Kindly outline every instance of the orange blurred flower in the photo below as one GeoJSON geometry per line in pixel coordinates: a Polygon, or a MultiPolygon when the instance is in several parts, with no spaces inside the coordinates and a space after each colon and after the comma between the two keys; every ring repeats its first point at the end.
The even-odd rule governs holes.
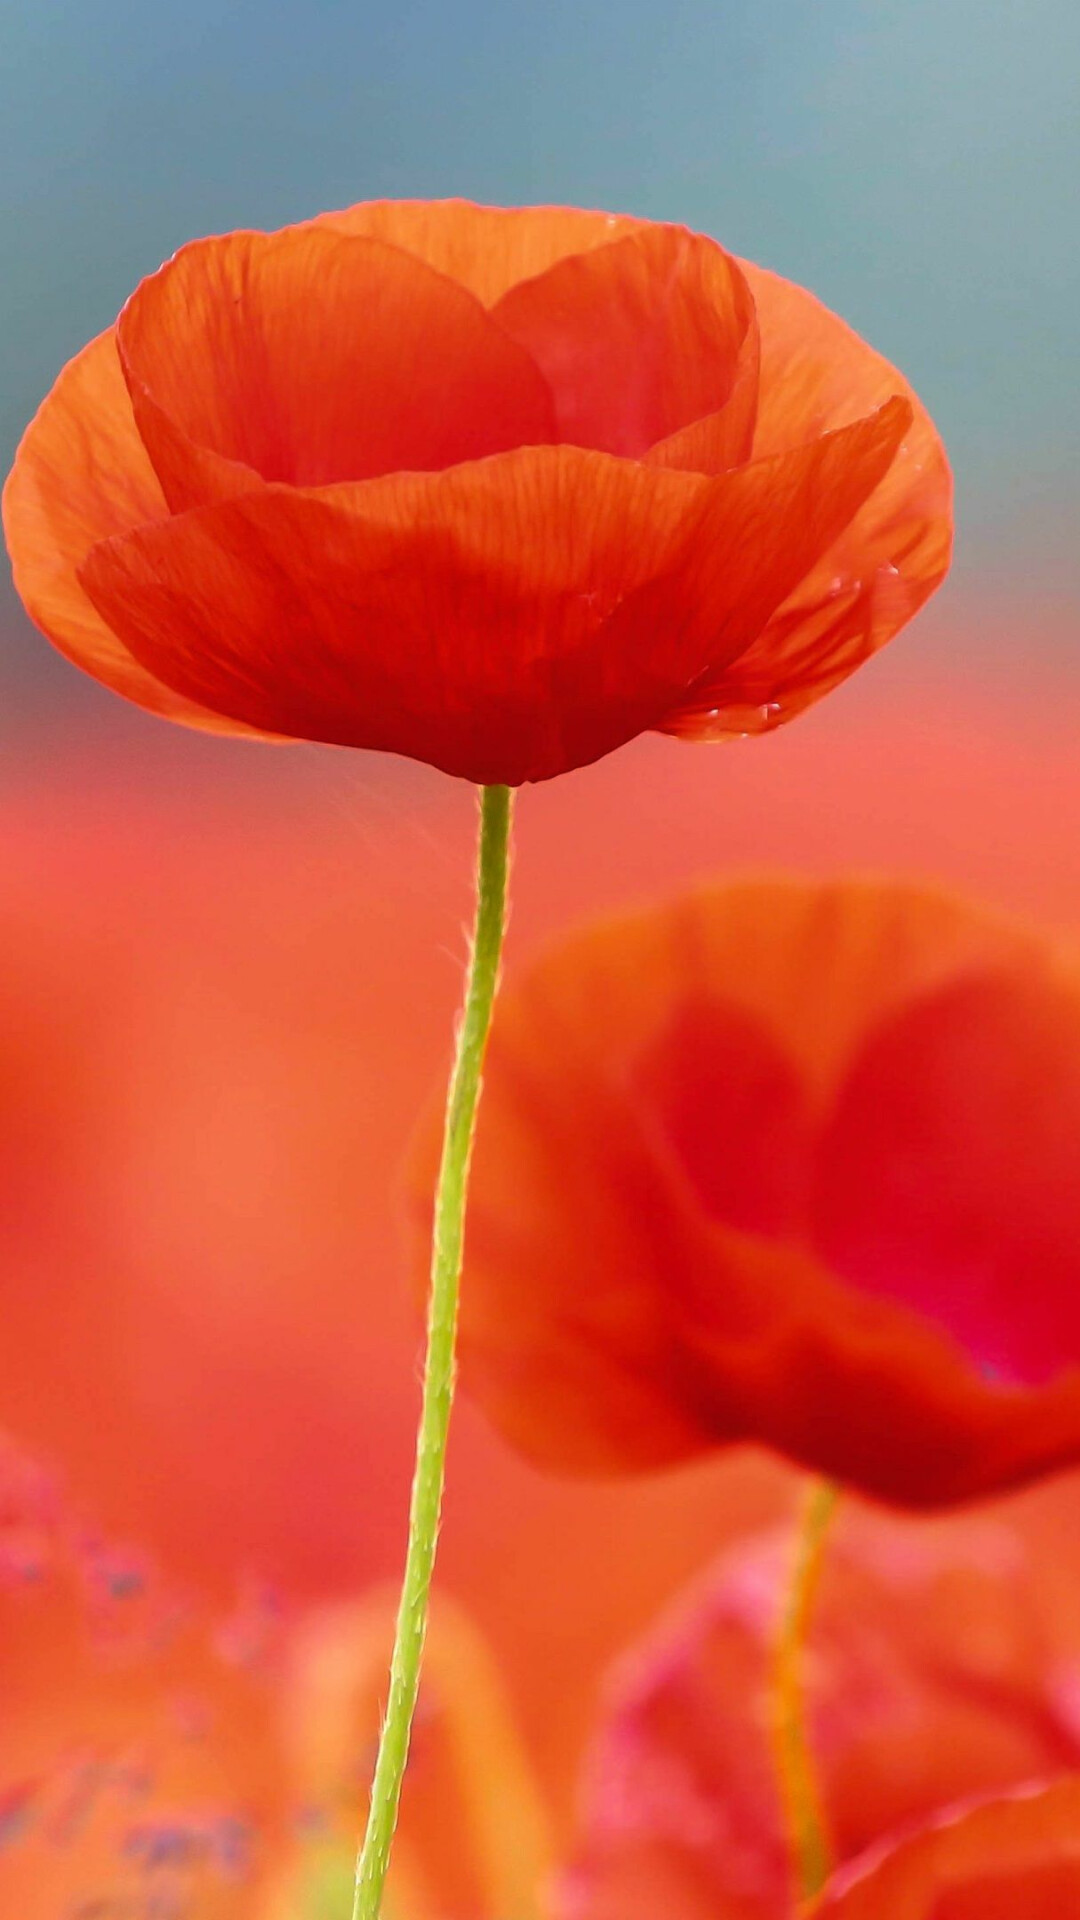
{"type": "Polygon", "coordinates": [[[903,625],[939,583],[948,565],[951,523],[949,470],[932,423],[900,375],[808,294],[681,228],[564,209],[494,210],[459,202],[369,203],[273,234],[243,232],[192,243],[135,291],[116,324],[69,363],[26,434],[3,496],[17,586],[32,616],[61,650],[109,686],[160,714],[220,731],[315,739],[404,753],[476,782],[520,784],[588,763],[649,728],[703,739],[776,726],[833,686],[903,625]]]}
{"type": "MultiPolygon", "coordinates": [[[[461,1340],[463,1378],[506,1435],[538,1461],[573,1471],[638,1471],[752,1439],[882,1498],[916,1506],[938,1506],[1022,1481],[1080,1456],[1080,1182],[1080,969],[1037,934],[946,897],[904,885],[746,883],[704,890],[665,909],[580,932],[507,993],[489,1065],[473,1183],[461,1340]]],[[[417,1213],[426,1212],[427,1150],[417,1185],[417,1213]]]]}

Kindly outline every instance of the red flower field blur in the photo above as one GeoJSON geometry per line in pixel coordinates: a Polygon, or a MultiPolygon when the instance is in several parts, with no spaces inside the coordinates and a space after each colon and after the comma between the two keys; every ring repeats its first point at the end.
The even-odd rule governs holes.
{"type": "Polygon", "coordinates": [[[705,740],[778,726],[845,678],[914,614],[945,576],[952,542],[950,474],[933,424],[901,375],[807,293],[683,228],[553,207],[506,211],[453,202],[367,203],[271,234],[242,232],[190,244],[136,289],[117,322],[68,364],[25,435],[3,501],[16,585],[34,621],[80,666],[145,707],[198,727],[388,749],[483,784],[542,780],[597,759],[649,728],[705,740]]]}
{"type": "MultiPolygon", "coordinates": [[[[9,766],[0,815],[4,918],[0,1271],[7,1336],[0,1352],[0,1418],[25,1454],[46,1458],[78,1523],[73,1577],[95,1600],[92,1639],[72,1642],[86,1605],[47,1599],[44,1582],[13,1577],[3,1603],[0,1911],[53,1920],[58,1899],[94,1893],[123,1833],[147,1825],[135,1759],[155,1746],[165,1858],[186,1860],[230,1920],[250,1920],[230,1862],[250,1826],[293,1843],[294,1762],[271,1738],[283,1645],[300,1647],[322,1604],[359,1605],[398,1569],[412,1423],[417,1336],[395,1203],[401,1160],[447,1044],[461,951],[465,793],[412,773],[393,801],[298,760],[294,786],[179,789],[153,766],[110,772],[69,748],[46,784],[9,766]],[[96,1826],[75,1821],[66,1850],[30,1814],[57,1816],[86,1791],[80,1757],[112,1754],[96,1826]],[[160,1616],[154,1593],[182,1596],[186,1639],[146,1664],[160,1616]],[[196,1696],[209,1703],[216,1738],[191,1741],[196,1696]],[[268,1632],[271,1667],[250,1664],[268,1632]]],[[[720,756],[674,755],[654,741],[525,799],[508,984],[541,941],[590,910],[669,893],[680,881],[780,858],[814,872],[875,864],[935,874],[1065,928],[1080,926],[1075,714],[1068,703],[936,699],[876,695],[873,676],[782,739],[720,756]]],[[[442,1583],[488,1646],[564,1858],[575,1778],[603,1667],[725,1542],[790,1508],[790,1476],[755,1459],[704,1461],[642,1482],[586,1487],[543,1478],[510,1454],[463,1398],[453,1448],[442,1583]]],[[[1040,1548],[1032,1592],[1073,1591],[1067,1552],[1075,1482],[1023,1503],[1026,1533],[1040,1548]]],[[[414,1777],[413,1864],[430,1877],[441,1857],[429,1801],[443,1775],[437,1755],[414,1777]]],[[[39,1554],[24,1495],[3,1547],[14,1570],[39,1554]]],[[[126,1890],[151,1846],[142,1831],[126,1890]]],[[[193,1900],[191,1920],[221,1920],[193,1900]]]]}
{"type": "MultiPolygon", "coordinates": [[[[506,994],[489,1062],[475,1168],[460,1347],[464,1380],[508,1436],[540,1463],[574,1471],[642,1471],[737,1441],[756,1440],[817,1471],[898,1504],[934,1507],[1000,1489],[1080,1459],[1080,1190],[1080,952],[944,894],[893,882],[750,881],[704,888],[662,908],[588,928],[565,941],[506,994]]],[[[415,1206],[426,1239],[431,1152],[418,1159],[415,1206]]]]}
{"type": "MultiPolygon", "coordinates": [[[[379,1589],[308,1611],[289,1608],[247,1638],[116,1557],[105,1572],[75,1514],[5,1454],[5,1549],[16,1498],[35,1527],[35,1566],[6,1559],[0,1589],[5,1755],[0,1787],[0,1901],[22,1920],[55,1920],[56,1915],[183,1915],[184,1920],[322,1920],[348,1909],[357,1802],[377,1724],[392,1595],[379,1589]]],[[[1044,1578],[1037,1521],[1068,1530],[1077,1490],[1072,1481],[1024,1512],[930,1525],[848,1511],[840,1520],[811,1627],[808,1664],[810,1722],[836,1863],[820,1911],[883,1920],[938,1920],[942,1911],[973,1920],[1000,1913],[1053,1920],[1071,1909],[1035,1903],[1076,1889],[1080,1737],[1080,1633],[1072,1600],[1079,1566],[1071,1549],[1044,1578]]],[[[794,1920],[794,1871],[769,1749],[770,1657],[792,1539],[786,1527],[735,1543],[611,1669],[579,1786],[576,1834],[559,1836],[573,1777],[554,1796],[519,1729],[513,1694],[483,1633],[445,1597],[437,1609],[389,1899],[397,1920],[495,1920],[513,1910],[557,1920],[632,1920],[659,1912],[681,1920],[794,1920]]]]}

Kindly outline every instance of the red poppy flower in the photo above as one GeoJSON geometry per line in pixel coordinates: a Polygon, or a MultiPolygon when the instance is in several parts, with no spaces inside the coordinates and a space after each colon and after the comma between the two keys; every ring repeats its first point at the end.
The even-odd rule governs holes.
{"type": "MultiPolygon", "coordinates": [[[[899,1522],[846,1508],[836,1522],[811,1614],[803,1658],[807,1728],[838,1888],[867,1869],[871,1849],[893,1847],[968,1799],[1008,1794],[1032,1781],[1080,1772],[1080,1641],[1074,1620],[1058,1617],[1025,1533],[1003,1521],[899,1522]]],[[[782,1920],[796,1905],[796,1868],[779,1786],[770,1709],[775,1644],[791,1562],[790,1534],[769,1532],[733,1550],[612,1670],[605,1709],[585,1769],[579,1836],[554,1905],[562,1920],[782,1920]]]]}
{"type": "Polygon", "coordinates": [[[489,1064],[472,1191],[461,1343],[463,1379],[509,1437],[539,1461],[569,1470],[641,1471],[737,1441],[756,1441],[886,1500],[935,1507],[1010,1485],[1080,1457],[1080,969],[1033,932],[907,885],[748,883],[706,890],[669,908],[579,934],[506,994],[489,1064]]]}
{"type": "Polygon", "coordinates": [[[138,287],[116,324],[68,364],[25,436],[4,495],[4,517],[18,588],[32,616],[59,648],[109,686],[156,712],[217,731],[306,738],[405,753],[477,782],[519,784],[590,762],[648,728],[704,739],[777,725],[838,682],[914,614],[948,567],[951,487],[934,426],[900,375],[807,293],[680,228],[563,209],[492,210],[461,203],[369,203],[273,234],[242,232],[192,243],[138,287]]]}

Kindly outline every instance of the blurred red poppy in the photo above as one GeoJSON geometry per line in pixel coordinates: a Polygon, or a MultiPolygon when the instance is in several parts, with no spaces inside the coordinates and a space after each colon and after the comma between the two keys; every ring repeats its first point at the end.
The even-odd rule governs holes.
{"type": "MultiPolygon", "coordinates": [[[[854,1860],[862,1873],[870,1850],[894,1845],[965,1800],[1006,1794],[1032,1781],[1080,1772],[1080,1637],[1023,1529],[1003,1519],[901,1522],[847,1508],[838,1520],[813,1608],[803,1657],[807,1725],[839,1887],[854,1860]]],[[[772,1531],[731,1551],[616,1668],[586,1770],[577,1845],[554,1904],[561,1920],[643,1920],[661,1913],[678,1920],[781,1920],[795,1905],[795,1864],[779,1788],[771,1726],[774,1647],[790,1564],[790,1538],[772,1531]]],[[[1059,1496],[1053,1510],[1065,1525],[1069,1509],[1059,1496]]]]}
{"type": "Polygon", "coordinates": [[[69,363],[25,435],[3,501],[17,585],[31,615],[61,650],[106,684],[159,714],[220,731],[321,740],[403,753],[480,783],[538,781],[595,759],[649,728],[705,739],[777,726],[845,677],[916,611],[946,572],[951,531],[949,470],[932,423],[900,375],[807,293],[682,228],[565,209],[494,210],[459,202],[366,204],[273,234],[242,232],[192,243],[138,287],[116,324],[69,363]]]}
{"type": "MultiPolygon", "coordinates": [[[[536,1460],[570,1471],[637,1472],[748,1439],[895,1503],[934,1507],[1012,1485],[1080,1457],[1080,968],[1032,931],[909,885],[745,883],[702,891],[668,908],[579,933],[507,993],[489,1065],[473,1182],[462,1323],[462,1377],[505,1434],[536,1460]]],[[[418,1161],[417,1214],[426,1213],[427,1144],[418,1161]]]]}

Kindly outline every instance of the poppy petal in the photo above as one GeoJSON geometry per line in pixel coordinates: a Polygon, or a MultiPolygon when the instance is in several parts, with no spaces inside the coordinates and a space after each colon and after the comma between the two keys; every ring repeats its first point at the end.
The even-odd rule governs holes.
{"type": "MultiPolygon", "coordinates": [[[[580,934],[505,999],[489,1057],[473,1178],[462,1326],[463,1378],[504,1432],[536,1460],[571,1471],[631,1471],[751,1439],[880,1498],[911,1506],[941,1506],[1014,1484],[1080,1457],[1080,1371],[1069,1343],[1068,1300],[1077,1283],[1074,1162],[1080,1059],[1080,976],[1064,975],[1052,948],[1005,922],[911,888],[760,884],[707,891],[665,911],[580,934]],[[970,1261],[942,1303],[900,1264],[880,1284],[857,1265],[904,1243],[889,1182],[892,1135],[923,1110],[910,1085],[921,1059],[904,1027],[905,1010],[971,980],[1005,981],[1012,999],[973,1035],[989,1060],[971,1075],[972,1099],[985,1105],[989,1134],[1002,1110],[994,1084],[1025,1097],[1002,1121],[1000,1149],[965,1178],[947,1165],[966,1137],[959,1124],[929,1134],[928,1201],[908,1197],[912,1259],[927,1241],[933,1282],[956,1237],[965,1256],[979,1230],[988,1241],[1015,1194],[1016,1274],[994,1299],[996,1348],[984,1357],[985,1313],[963,1297],[970,1261]],[[1026,1089],[1055,1033],[1066,1062],[1053,1071],[1029,1152],[1009,1147],[1028,1110],[1026,1089]],[[1001,1376],[1002,1322],[1018,1315],[1021,1279],[1037,1345],[1001,1376]],[[859,1078],[867,1037],[896,1023],[899,1036],[876,1069],[859,1078]],[[1021,1243],[1045,1193],[1051,1226],[1034,1244],[1049,1265],[1025,1263],[1021,1243]],[[832,1212],[813,1198],[815,1154],[832,1212]],[[1055,1330],[1062,1366],[1046,1377],[1055,1330]]],[[[929,1099],[954,1110],[963,1062],[929,1052],[929,1099]]]]}
{"type": "MultiPolygon", "coordinates": [[[[890,464],[911,419],[909,402],[897,396],[874,415],[794,450],[716,477],[711,483],[697,527],[677,569],[626,605],[641,628],[659,631],[673,627],[699,642],[699,657],[708,661],[660,723],[659,731],[681,731],[680,717],[691,702],[714,698],[723,677],[737,673],[780,602],[874,491],[890,464]]],[[[733,730],[728,710],[710,706],[703,723],[710,738],[733,730]]]]}
{"type": "Polygon", "coordinates": [[[136,290],[117,324],[121,358],[137,410],[145,394],[155,405],[139,422],[174,512],[205,501],[204,476],[190,458],[191,443],[266,480],[314,486],[402,470],[433,470],[522,444],[548,443],[555,437],[551,397],[530,356],[495,327],[475,297],[413,256],[375,239],[352,238],[325,228],[309,227],[270,234],[243,232],[190,244],[136,290]]]}
{"type": "Polygon", "coordinates": [[[560,441],[635,458],[643,456],[650,447],[724,407],[735,386],[741,350],[748,335],[755,335],[753,302],[739,266],[717,244],[678,227],[647,226],[607,246],[559,262],[539,277],[516,285],[492,310],[502,328],[525,348],[544,373],[555,400],[560,441]]]}
{"type": "Polygon", "coordinates": [[[749,461],[752,451],[759,391],[759,353],[756,319],[741,346],[732,388],[721,410],[693,422],[653,445],[645,456],[646,464],[678,467],[714,475],[749,461]]]}
{"type": "Polygon", "coordinates": [[[79,580],[78,571],[90,549],[100,540],[166,518],[166,502],[137,430],[118,359],[114,328],[88,344],[64,369],[24,435],[3,495],[3,519],[16,587],[32,619],[60,651],[108,687],[147,708],[213,731],[245,732],[244,724],[232,722],[169,690],[131,654],[101,616],[79,580]]]}
{"type": "Polygon", "coordinates": [[[851,515],[888,461],[908,412],[898,401],[877,415],[790,454],[710,479],[566,447],[525,449],[435,475],[411,474],[308,494],[272,485],[97,547],[82,572],[91,599],[149,669],[177,691],[267,732],[406,753],[474,781],[519,784],[590,762],[657,722],[718,656],[740,652],[815,553],[851,515]]]}
{"type": "Polygon", "coordinates": [[[198,444],[168,413],[128,368],[126,375],[132,411],[140,436],[171,512],[181,512],[189,508],[258,489],[265,484],[260,474],[248,464],[198,444]]]}
{"type": "Polygon", "coordinates": [[[734,672],[717,679],[664,729],[694,740],[766,731],[795,716],[842,681],[916,613],[942,581],[950,564],[952,534],[952,483],[944,448],[929,415],[900,373],[810,293],[745,260],[742,267],[755,302],[761,341],[760,398],[753,441],[754,458],[762,458],[848,423],[899,393],[912,403],[912,420],[888,472],[846,527],[787,597],[734,672]]]}
{"type": "Polygon", "coordinates": [[[349,234],[375,238],[412,253],[443,274],[469,288],[486,306],[492,306],[516,283],[538,276],[569,255],[583,254],[648,226],[637,218],[556,206],[503,209],[452,198],[444,201],[376,201],[325,214],[312,223],[349,234]]]}
{"type": "Polygon", "coordinates": [[[713,993],[696,1000],[689,995],[631,1068],[631,1085],[643,1098],[708,1214],[746,1231],[781,1233],[797,1230],[804,1216],[811,1147],[811,1116],[803,1082],[796,1065],[763,1024],[730,1000],[713,993]]]}
{"type": "Polygon", "coordinates": [[[898,392],[915,402],[916,397],[903,375],[845,322],[806,289],[750,261],[738,262],[752,295],[759,326],[762,382],[754,442],[755,457],[766,457],[862,417],[898,392]]]}
{"type": "Polygon", "coordinates": [[[866,1035],[836,1100],[818,1155],[814,1242],[836,1272],[875,1297],[900,1300],[948,1331],[989,1379],[1006,1384],[1043,1385],[1080,1360],[1080,1181],[1077,1176],[1080,1129],[1080,1000],[1074,980],[1000,967],[969,975],[915,999],[866,1035]]]}
{"type": "Polygon", "coordinates": [[[102,544],[86,567],[89,590],[107,617],[135,640],[141,658],[175,688],[200,686],[215,701],[273,734],[283,718],[294,735],[411,754],[478,782],[538,777],[621,744],[669,702],[684,670],[660,655],[631,676],[605,646],[605,617],[623,589],[670,566],[707,481],[687,474],[655,474],[597,453],[533,448],[430,476],[408,475],[315,493],[274,486],[171,519],[148,544],[102,544]]]}
{"type": "Polygon", "coordinates": [[[1007,1797],[955,1810],[893,1849],[873,1854],[840,1878],[815,1910],[816,1920],[1020,1920],[1061,1920],[1080,1909],[1080,1778],[1069,1777],[1040,1788],[1034,1786],[1007,1797]]]}

